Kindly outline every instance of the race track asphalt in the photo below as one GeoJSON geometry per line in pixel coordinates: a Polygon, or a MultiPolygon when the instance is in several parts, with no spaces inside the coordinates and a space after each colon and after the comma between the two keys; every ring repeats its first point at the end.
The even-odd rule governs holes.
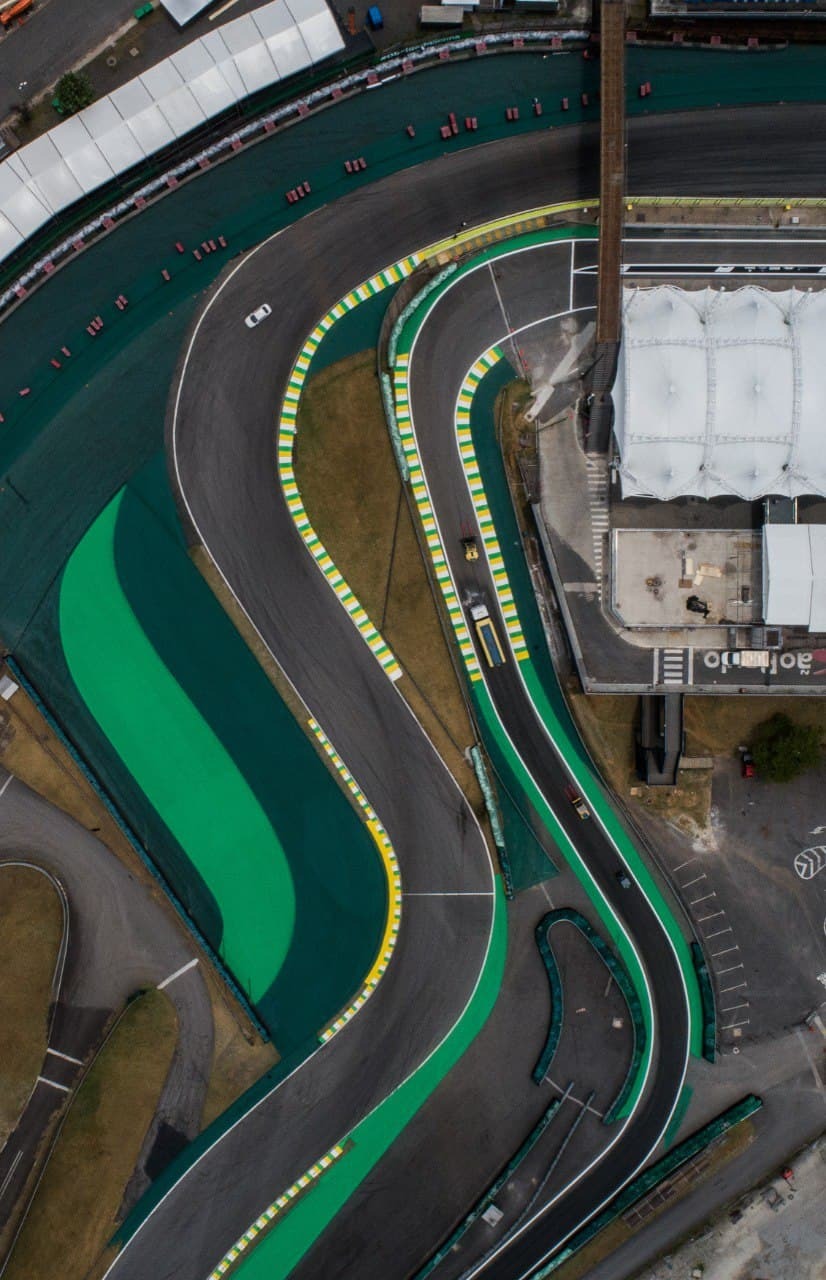
{"type": "MultiPolygon", "coordinates": [[[[71,1091],[81,1075],[81,1064],[96,1049],[106,1022],[139,989],[156,985],[194,958],[195,948],[166,903],[158,902],[132,874],[93,834],[0,768],[0,863],[23,861],[43,869],[62,886],[68,908],[68,934],[64,969],[50,1028],[49,1049],[39,1074],[71,1091]]],[[[183,1144],[197,1135],[212,1061],[213,1027],[209,993],[197,966],[166,988],[178,1017],[178,1044],[141,1157],[148,1157],[161,1124],[183,1144]]],[[[39,1143],[48,1121],[67,1096],[63,1091],[38,1082],[17,1125],[0,1153],[0,1229],[11,1213],[40,1154],[39,1143]]]]}
{"type": "MultiPolygon", "coordinates": [[[[654,1083],[615,1149],[568,1194],[479,1273],[500,1280],[516,1280],[554,1244],[566,1238],[590,1212],[635,1172],[644,1154],[653,1150],[666,1126],[681,1085],[688,1051],[687,1005],[677,958],[649,901],[634,884],[627,892],[617,884],[618,854],[594,821],[580,821],[564,791],[571,778],[562,759],[552,749],[521,680],[517,664],[512,660],[484,674],[500,719],[552,809],[637,944],[652,990],[658,1039],[654,1083]]],[[[484,556],[472,565],[465,562],[460,541],[463,528],[478,529],[457,446],[454,423],[456,401],[467,370],[485,349],[500,341],[508,329],[500,307],[500,299],[514,328],[567,308],[569,245],[540,247],[496,262],[497,281],[486,267],[473,273],[442,295],[429,314],[413,347],[409,368],[410,406],[424,472],[441,529],[442,541],[460,596],[481,595],[496,615],[496,591],[484,556]]],[[[496,623],[500,636],[507,634],[501,614],[496,623]]]]}
{"type": "MultiPolygon", "coordinates": [[[[363,279],[456,226],[597,192],[597,131],[588,127],[556,130],[479,147],[406,171],[322,209],[266,242],[222,282],[197,324],[182,382],[173,392],[169,442],[189,515],[188,536],[203,541],[270,649],[320,722],[383,821],[399,855],[406,892],[487,891],[490,873],[482,838],[458,792],[304,548],[291,522],[276,480],[274,436],[277,410],[298,348],[324,311],[363,279]],[[265,300],[273,304],[273,316],[253,332],[244,328],[243,317],[265,300]]],[[[270,1095],[182,1178],[123,1251],[110,1273],[113,1280],[171,1277],[200,1280],[268,1202],[378,1102],[440,1039],[463,1009],[484,956],[491,912],[488,898],[407,899],[397,953],[377,992],[353,1022],[270,1095]]],[[[652,117],[630,123],[631,190],[642,193],[815,194],[820,184],[818,130],[826,121],[826,108],[809,106],[652,117]]],[[[549,747],[541,742],[519,689],[504,685],[494,693],[504,708],[518,698],[516,732],[524,734],[542,784],[553,791],[561,781],[549,747]]],[[[685,1013],[676,998],[673,966],[657,973],[661,1040],[685,1046],[685,1013]]],[[[627,916],[652,972],[662,957],[659,932],[636,890],[626,904],[627,916]]],[[[650,1132],[677,1084],[670,1049],[645,1107],[650,1132]]],[[[583,850],[607,885],[609,858],[594,828],[583,850]]],[[[583,1181],[575,1194],[581,1210],[604,1190],[583,1181]]]]}

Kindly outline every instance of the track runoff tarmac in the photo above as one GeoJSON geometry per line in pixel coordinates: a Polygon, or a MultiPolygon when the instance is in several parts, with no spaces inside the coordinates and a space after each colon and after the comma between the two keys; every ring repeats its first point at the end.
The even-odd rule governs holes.
{"type": "Polygon", "coordinates": [[[110,1017],[141,987],[164,984],[178,1016],[178,1046],[140,1160],[134,1190],[148,1184],[144,1170],[161,1125],[183,1145],[197,1136],[212,1058],[213,1028],[210,1000],[190,939],[169,908],[162,907],[95,836],[4,770],[0,769],[0,889],[4,865],[22,863],[34,866],[53,880],[63,900],[65,915],[64,951],[53,984],[47,1052],[26,1107],[0,1154],[0,1228],[15,1209],[40,1153],[41,1139],[56,1109],[73,1093],[110,1017]]]}
{"type": "MultiPolygon", "coordinates": [[[[486,953],[491,917],[491,867],[480,831],[437,757],[313,563],[292,524],[275,477],[274,422],[296,352],[320,316],[344,294],[379,269],[440,236],[462,218],[471,224],[550,202],[592,196],[598,187],[596,128],[574,127],[479,147],[393,176],[330,205],[269,240],[220,282],[188,337],[170,403],[168,449],[189,537],[204,544],[274,656],[318,719],[380,816],[399,854],[405,899],[400,941],[386,977],[358,1017],[248,1114],[174,1185],[109,1269],[112,1280],[145,1280],[147,1274],[201,1280],[261,1209],[420,1063],[461,1014],[486,953]],[[253,332],[244,327],[244,316],[268,299],[274,314],[253,332]],[[464,898],[415,898],[413,893],[469,893],[464,898]]],[[[818,122],[826,125],[826,108],[806,106],[653,117],[630,123],[631,189],[642,194],[816,194],[818,122]]],[[[633,1143],[644,1141],[679,1090],[686,1043],[685,1002],[673,962],[661,969],[660,929],[636,892],[624,906],[647,968],[657,974],[658,1068],[633,1143]]],[[[542,784],[553,793],[563,780],[520,689],[503,683],[493,694],[525,741],[525,753],[542,784]]],[[[611,1169],[604,1162],[563,1201],[566,1222],[588,1215],[611,1189],[611,1169]]],[[[562,1219],[525,1244],[511,1275],[547,1251],[562,1219]]],[[[610,856],[595,830],[583,852],[605,884],[610,856]]],[[[623,1141],[611,1156],[614,1177],[632,1160],[623,1141]]],[[[335,1226],[326,1234],[335,1248],[335,1226]]]]}
{"type": "MultiPolygon", "coordinates": [[[[620,1134],[612,1132],[612,1148],[590,1173],[483,1267],[478,1274],[509,1280],[522,1275],[556,1243],[564,1238],[637,1169],[645,1154],[654,1148],[667,1125],[682,1081],[688,1052],[688,1013],[678,962],[666,934],[648,900],[636,886],[624,891],[617,882],[618,855],[596,822],[581,822],[564,792],[570,776],[553,748],[525,690],[515,660],[484,673],[500,719],[554,811],[637,945],[650,980],[654,1002],[658,1061],[653,1081],[639,1109],[620,1134]]],[[[409,370],[411,415],[446,554],[460,594],[478,593],[493,607],[497,596],[486,557],[469,566],[462,553],[462,528],[476,528],[476,519],[455,438],[454,411],[465,373],[485,349],[505,339],[510,330],[565,310],[568,304],[570,244],[555,244],[499,259],[495,278],[487,267],[474,271],[442,296],[431,311],[412,349],[409,370]],[[449,349],[449,365],[440,357],[449,349]]],[[[504,619],[498,617],[499,634],[505,634],[504,619]]]]}

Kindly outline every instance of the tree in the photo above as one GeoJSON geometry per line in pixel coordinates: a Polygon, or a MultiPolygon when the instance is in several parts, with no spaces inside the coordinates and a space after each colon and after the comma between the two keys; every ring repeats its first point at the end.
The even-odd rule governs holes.
{"type": "Polygon", "coordinates": [[[752,741],[751,748],[757,773],[769,781],[786,782],[818,764],[822,755],[821,731],[815,726],[795,724],[786,714],[777,713],[756,727],[752,741]]]}
{"type": "Polygon", "coordinates": [[[83,73],[70,72],[61,77],[56,86],[56,96],[65,115],[71,115],[89,105],[95,99],[95,92],[87,76],[83,73]]]}

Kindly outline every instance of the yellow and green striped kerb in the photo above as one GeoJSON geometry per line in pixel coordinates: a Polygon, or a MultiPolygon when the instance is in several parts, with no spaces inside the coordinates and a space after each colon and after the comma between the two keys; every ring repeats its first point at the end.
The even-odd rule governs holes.
{"type": "Polygon", "coordinates": [[[239,1260],[243,1258],[245,1252],[256,1240],[263,1230],[269,1226],[292,1205],[295,1200],[344,1154],[347,1148],[342,1144],[338,1144],[333,1147],[268,1207],[262,1213],[256,1220],[235,1242],[210,1274],[208,1280],[221,1280],[239,1260]]]}
{"type": "Polygon", "coordinates": [[[325,1043],[346,1026],[373,993],[389,965],[399,932],[402,908],[401,876],[397,856],[383,826],[350,772],[315,719],[310,719],[309,726],[362,811],[367,825],[376,844],[385,869],[389,895],[387,916],[384,934],[375,960],[358,995],[319,1036],[320,1042],[325,1043]]]}
{"type": "Polygon", "coordinates": [[[455,414],[455,426],[460,455],[508,636],[517,661],[525,661],[529,656],[495,528],[484,489],[473,443],[470,422],[471,407],[477,387],[486,374],[505,356],[498,346],[493,346],[480,357],[468,372],[459,391],[455,414]]]}
{"type": "Polygon", "coordinates": [[[394,371],[393,386],[396,416],[403,449],[409,467],[410,483],[434,570],[469,678],[473,681],[481,680],[481,673],[462,607],[455,589],[439,534],[423,473],[409,408],[409,353],[398,352],[394,371]]]}
{"type": "Polygon", "coordinates": [[[402,670],[392,651],[365,611],[329,555],[309,520],[296,480],[293,464],[299,400],[315,352],[326,334],[335,323],[366,300],[399,283],[417,267],[422,258],[417,254],[413,254],[378,273],[352,290],[328,311],[306,340],[291,372],[282,406],[278,429],[278,467],[279,477],[291,516],[305,544],[369,647],[390,679],[394,681],[401,677],[402,670]]]}

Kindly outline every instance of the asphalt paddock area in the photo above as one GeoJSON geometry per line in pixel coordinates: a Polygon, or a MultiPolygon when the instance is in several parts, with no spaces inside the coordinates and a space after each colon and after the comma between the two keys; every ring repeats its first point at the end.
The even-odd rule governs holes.
{"type": "Polygon", "coordinates": [[[742,779],[739,760],[717,760],[714,767],[711,829],[707,838],[693,841],[664,823],[645,820],[648,832],[700,938],[713,980],[718,1014],[718,1044],[723,1053],[740,1044],[777,1036],[800,1023],[826,999],[826,858],[826,765],[782,787],[758,779],[742,779]]]}
{"type": "MultiPolygon", "coordinates": [[[[719,877],[728,919],[742,954],[749,1006],[742,1014],[750,1019],[742,1028],[743,1037],[758,1037],[795,1026],[826,999],[826,793],[826,764],[781,787],[758,778],[742,779],[739,761],[716,761],[712,794],[713,831],[719,854],[719,877]]],[[[737,952],[716,959],[741,959],[737,952]]],[[[721,1016],[721,1025],[730,1020],[721,1016]]]]}
{"type": "MultiPolygon", "coordinates": [[[[530,1076],[545,1042],[550,1016],[549,984],[534,936],[535,927],[550,908],[547,888],[540,886],[519,895],[509,906],[509,942],[504,983],[491,1017],[462,1060],[460,1069],[451,1072],[294,1271],[291,1280],[327,1280],[404,1280],[418,1269],[493,1182],[553,1100],[573,1081],[573,1089],[530,1155],[496,1200],[506,1215],[496,1232],[480,1221],[469,1232],[465,1242],[432,1273],[440,1280],[454,1280],[514,1222],[523,1205],[539,1189],[545,1201],[588,1163],[612,1135],[598,1115],[620,1089],[630,1052],[630,1028],[623,999],[609,978],[602,960],[575,927],[561,923],[550,934],[563,981],[566,1015],[562,1038],[546,1084],[537,1087],[530,1076]],[[541,1184],[575,1120],[578,1124],[546,1186],[541,1184]],[[593,1108],[580,1121],[581,1103],[594,1090],[593,1108]],[[623,1018],[623,1028],[612,1028],[613,1017],[623,1018]],[[392,1217],[394,1232],[385,1230],[392,1217]]],[[[572,876],[565,873],[551,884],[554,906],[565,902],[587,913],[587,906],[572,876]]]]}

